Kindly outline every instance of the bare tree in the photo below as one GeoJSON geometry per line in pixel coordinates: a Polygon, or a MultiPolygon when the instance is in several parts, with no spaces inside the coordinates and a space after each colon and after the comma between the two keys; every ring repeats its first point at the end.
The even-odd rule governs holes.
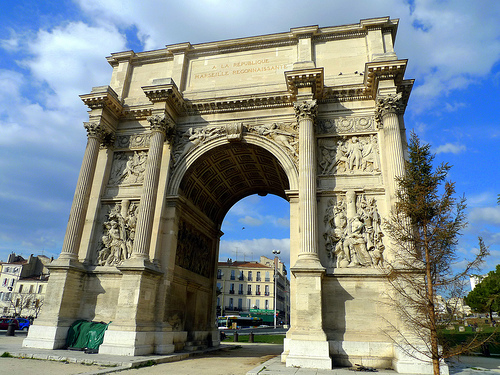
{"type": "Polygon", "coordinates": [[[440,348],[438,332],[446,322],[445,315],[440,315],[436,302],[438,293],[450,297],[462,297],[463,293],[464,280],[473,269],[477,269],[489,252],[481,239],[479,239],[479,250],[472,260],[463,260],[461,271],[455,271],[459,260],[456,251],[459,236],[466,225],[465,212],[465,198],[456,199],[454,183],[445,180],[451,167],[447,164],[442,164],[433,170],[432,164],[434,157],[430,152],[430,145],[421,145],[417,136],[412,133],[408,149],[408,158],[405,175],[397,179],[399,186],[396,204],[384,226],[395,248],[394,257],[388,260],[386,272],[394,293],[392,299],[405,324],[405,328],[393,327],[397,333],[394,339],[406,353],[415,357],[425,356],[432,361],[434,375],[440,375],[440,360],[462,353],[475,345],[482,345],[478,340],[472,340],[468,343],[454,348],[440,348]]]}

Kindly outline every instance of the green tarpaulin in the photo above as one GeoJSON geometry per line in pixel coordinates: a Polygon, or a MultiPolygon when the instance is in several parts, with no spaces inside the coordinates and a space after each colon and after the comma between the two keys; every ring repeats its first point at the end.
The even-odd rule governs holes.
{"type": "Polygon", "coordinates": [[[66,347],[71,348],[86,349],[97,350],[102,343],[103,342],[104,334],[108,326],[111,322],[107,324],[102,322],[91,322],[84,320],[78,320],[73,323],[69,329],[66,341],[66,347]]]}

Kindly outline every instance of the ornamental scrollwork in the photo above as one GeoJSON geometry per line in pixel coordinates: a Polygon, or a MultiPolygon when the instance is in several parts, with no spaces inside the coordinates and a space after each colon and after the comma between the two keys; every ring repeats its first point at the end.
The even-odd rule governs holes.
{"type": "Polygon", "coordinates": [[[294,108],[297,121],[299,121],[303,119],[315,119],[317,115],[318,108],[316,100],[309,100],[311,101],[294,102],[294,108]]]}
{"type": "Polygon", "coordinates": [[[144,134],[122,135],[116,136],[115,148],[127,148],[131,149],[138,148],[149,148],[150,138],[150,134],[144,134]]]}
{"type": "Polygon", "coordinates": [[[404,112],[404,105],[402,101],[402,93],[396,93],[398,94],[389,95],[377,98],[376,102],[376,106],[375,119],[380,128],[383,124],[382,120],[385,115],[390,113],[399,114],[404,112]]]}
{"type": "Polygon", "coordinates": [[[369,173],[370,174],[380,173],[380,160],[378,143],[376,135],[368,135],[364,136],[340,137],[329,139],[321,139],[319,143],[319,155],[318,160],[319,174],[326,176],[337,174],[369,173]]]}
{"type": "Polygon", "coordinates": [[[373,116],[360,116],[356,117],[345,117],[325,119],[317,119],[318,131],[319,134],[326,134],[330,133],[339,134],[346,134],[351,133],[371,131],[375,130],[374,124],[375,120],[373,116]]]}
{"type": "Polygon", "coordinates": [[[329,202],[324,219],[326,230],[324,235],[326,251],[333,267],[339,268],[354,267],[352,268],[383,266],[383,254],[385,247],[383,243],[383,233],[381,227],[381,220],[375,198],[368,199],[364,194],[356,195],[355,191],[348,191],[345,196],[339,196],[336,201],[332,198],[329,202]]]}
{"type": "Polygon", "coordinates": [[[164,134],[167,140],[167,141],[171,142],[175,135],[175,125],[167,115],[163,114],[158,114],[147,117],[147,121],[151,124],[150,125],[151,132],[160,132],[164,134]]]}
{"type": "Polygon", "coordinates": [[[97,253],[96,265],[103,266],[114,266],[120,264],[131,256],[132,252],[137,220],[138,207],[138,203],[132,203],[126,199],[121,202],[114,205],[106,216],[105,222],[103,224],[103,234],[99,243],[99,249],[97,253]]]}

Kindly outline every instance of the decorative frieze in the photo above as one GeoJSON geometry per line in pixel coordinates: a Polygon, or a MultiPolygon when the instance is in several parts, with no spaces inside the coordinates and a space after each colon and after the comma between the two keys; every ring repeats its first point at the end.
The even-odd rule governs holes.
{"type": "Polygon", "coordinates": [[[360,136],[323,138],[319,140],[318,151],[318,174],[325,176],[348,174],[378,174],[381,172],[380,165],[379,144],[378,146],[377,136],[373,134],[360,136]]]}
{"type": "Polygon", "coordinates": [[[211,127],[197,128],[190,128],[183,133],[177,132],[172,155],[173,159],[175,165],[190,151],[198,146],[202,145],[213,139],[226,135],[226,128],[221,126],[209,126],[211,127]]]}
{"type": "Polygon", "coordinates": [[[274,142],[283,149],[298,163],[298,153],[299,143],[298,138],[297,123],[273,123],[269,124],[252,126],[248,126],[248,132],[256,134],[267,138],[274,142]]]}
{"type": "Polygon", "coordinates": [[[324,234],[325,244],[325,249],[333,267],[339,268],[352,267],[369,267],[382,266],[384,248],[381,221],[375,198],[367,198],[365,194],[356,195],[355,191],[349,189],[344,196],[338,196],[329,200],[324,219],[326,230],[324,234]]]}
{"type": "Polygon", "coordinates": [[[99,242],[95,264],[101,266],[115,266],[121,264],[124,260],[129,258],[132,252],[133,245],[137,220],[138,203],[123,200],[121,203],[116,203],[114,206],[108,205],[103,206],[103,208],[109,210],[104,222],[102,236],[99,242]]]}
{"type": "Polygon", "coordinates": [[[212,251],[211,240],[204,234],[190,225],[182,221],[180,222],[177,239],[176,261],[176,265],[202,276],[209,278],[213,260],[212,257],[212,251]]]}
{"type": "Polygon", "coordinates": [[[111,185],[136,184],[142,184],[144,180],[144,175],[147,159],[147,151],[135,151],[133,152],[115,152],[114,155],[108,184],[111,185]]]}
{"type": "Polygon", "coordinates": [[[371,131],[375,130],[375,120],[373,116],[359,116],[357,117],[344,117],[325,119],[318,119],[317,123],[318,127],[318,133],[323,134],[346,134],[371,131]]]}
{"type": "Polygon", "coordinates": [[[121,135],[116,136],[115,144],[115,148],[120,149],[133,149],[140,148],[145,149],[149,148],[150,138],[151,134],[142,133],[144,134],[121,135]]]}

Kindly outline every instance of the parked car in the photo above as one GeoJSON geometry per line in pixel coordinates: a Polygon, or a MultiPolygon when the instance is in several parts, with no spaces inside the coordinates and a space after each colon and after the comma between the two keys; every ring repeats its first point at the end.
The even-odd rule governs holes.
{"type": "Polygon", "coordinates": [[[17,318],[19,327],[20,330],[24,330],[25,328],[27,331],[31,323],[29,319],[23,318],[17,318]]]}
{"type": "Polygon", "coordinates": [[[13,322],[15,325],[15,329],[18,330],[19,328],[19,324],[17,319],[9,318],[0,318],[0,330],[7,330],[10,323],[13,322]]]}

